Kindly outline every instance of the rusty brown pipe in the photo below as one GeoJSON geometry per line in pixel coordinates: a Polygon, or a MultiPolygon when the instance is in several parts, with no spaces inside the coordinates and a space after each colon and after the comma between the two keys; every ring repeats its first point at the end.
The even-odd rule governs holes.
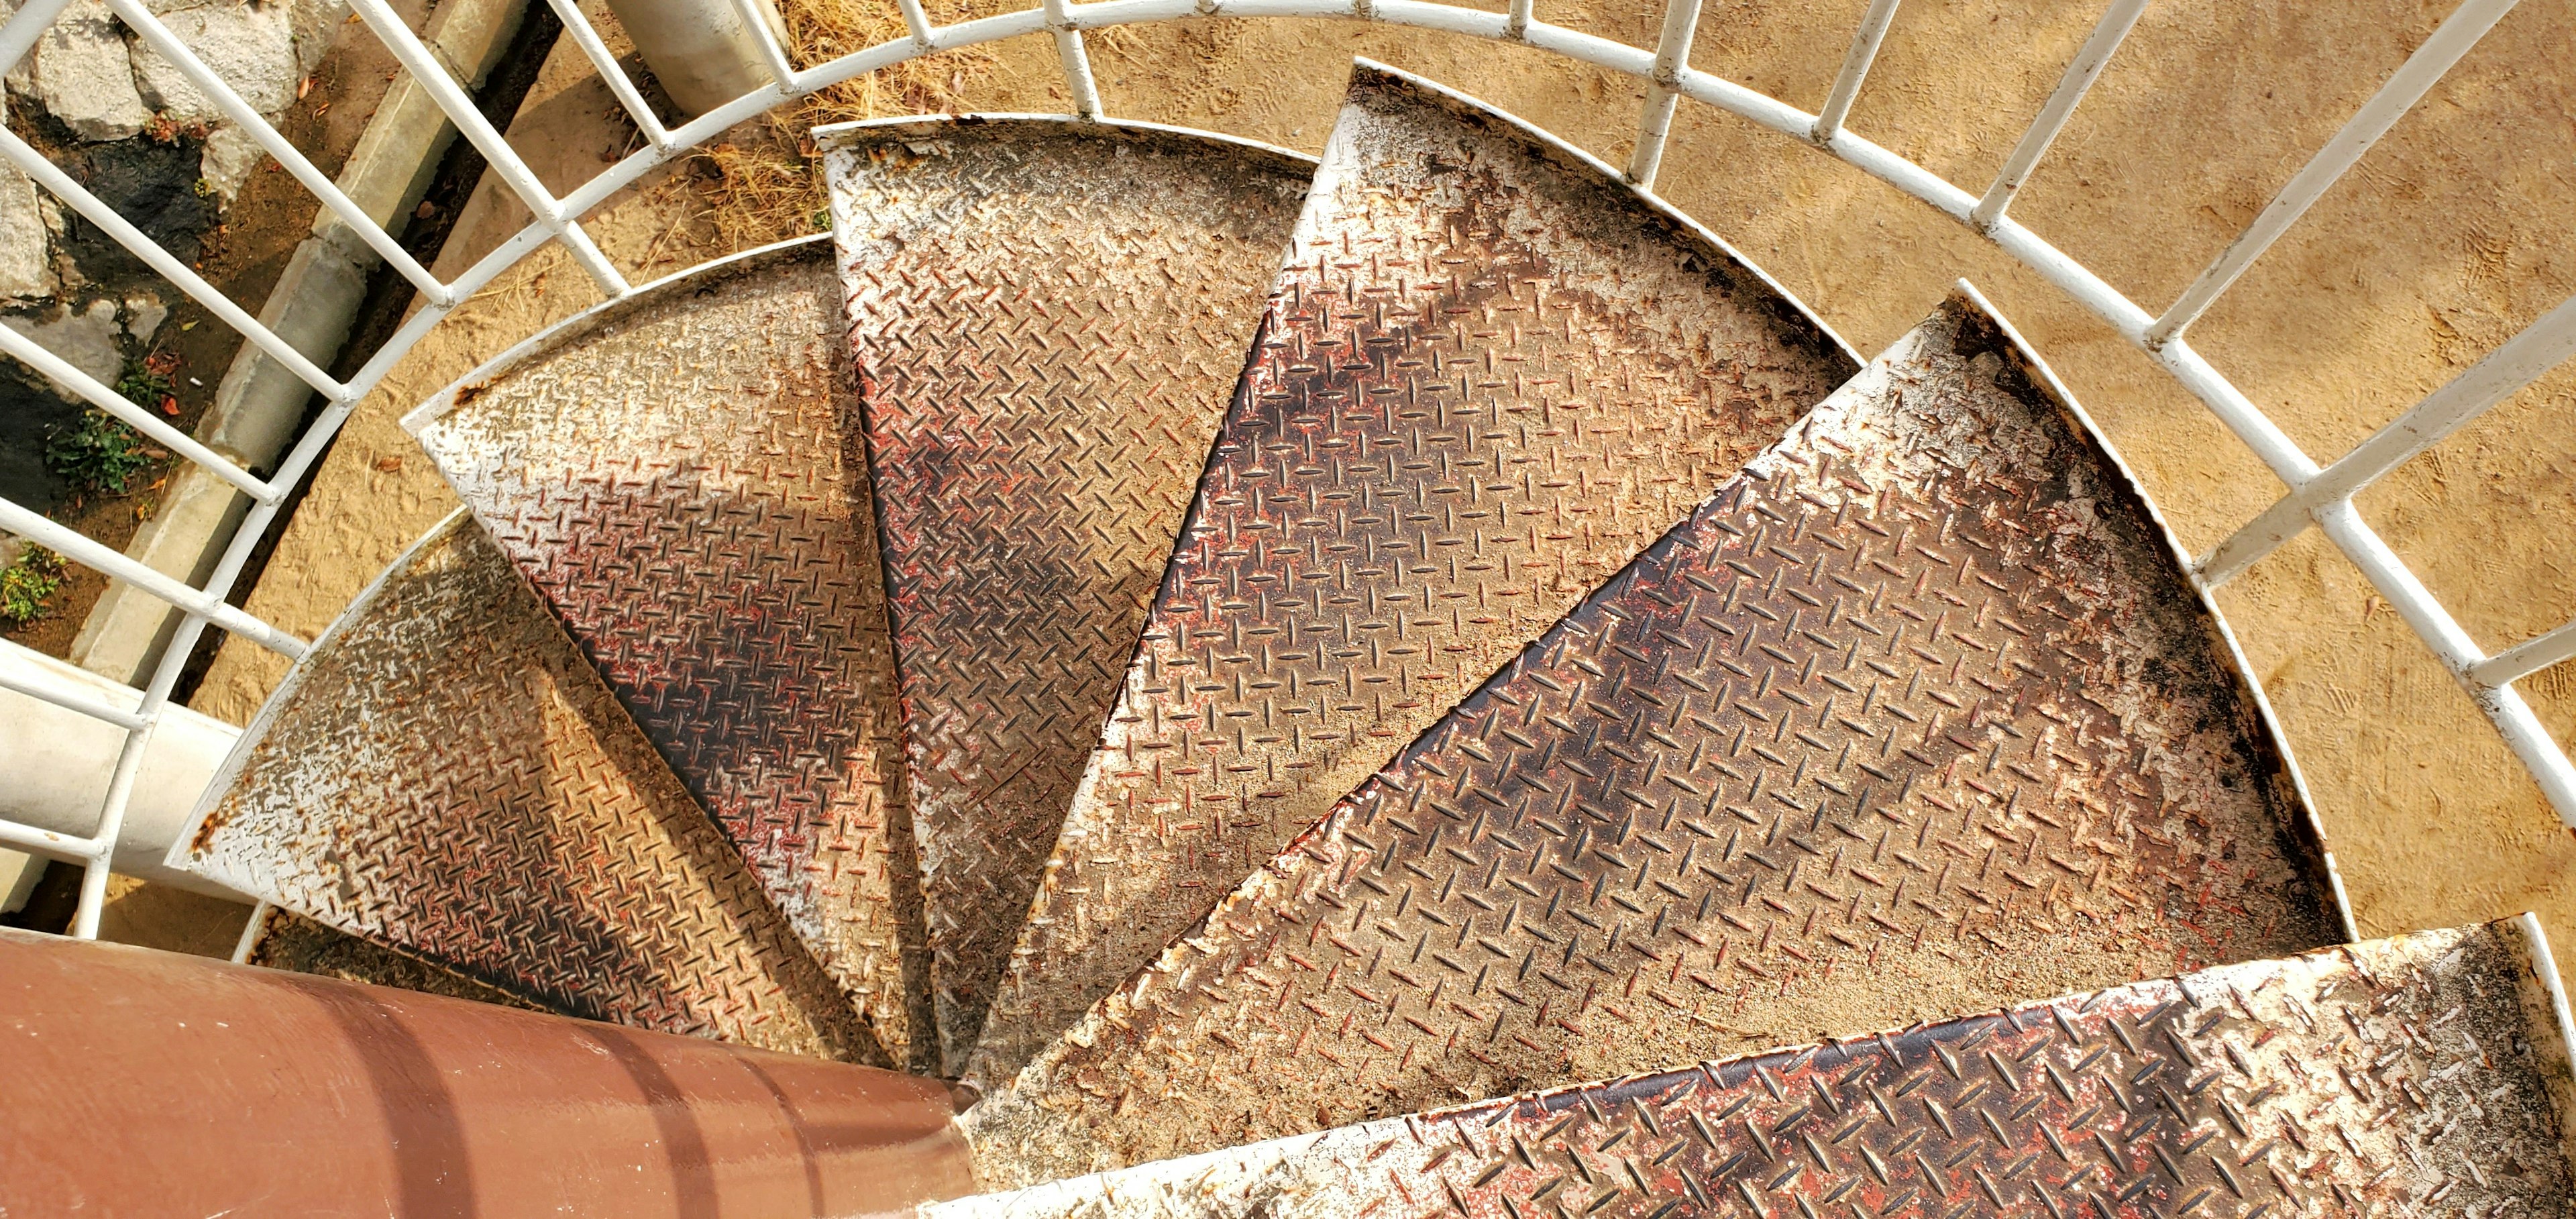
{"type": "Polygon", "coordinates": [[[0,1215],[380,1214],[406,1216],[617,1215],[836,1215],[889,1211],[974,1190],[947,1086],[937,1080],[437,997],[140,949],[0,931],[0,1215]]]}

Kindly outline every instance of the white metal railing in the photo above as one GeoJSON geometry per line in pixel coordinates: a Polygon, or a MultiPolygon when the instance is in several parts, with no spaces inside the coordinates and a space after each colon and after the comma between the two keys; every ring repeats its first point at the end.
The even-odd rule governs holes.
{"type": "MultiPolygon", "coordinates": [[[[741,122],[799,96],[922,55],[1023,35],[1049,35],[1076,112],[1097,118],[1101,108],[1082,32],[1106,27],[1204,18],[1340,17],[1512,42],[1641,79],[1648,87],[1627,177],[1651,189],[1677,103],[1685,97],[1822,150],[1968,226],[2099,317],[2196,397],[2284,482],[2286,495],[2195,564],[2199,579],[2214,587],[2314,523],[2400,614],[2483,710],[2564,821],[2576,827],[2576,772],[2511,684],[2576,654],[2576,622],[2489,656],[2363,520],[2352,497],[2576,353],[2576,299],[2560,306],[2340,458],[2322,467],[2186,342],[2185,331],[2514,5],[2515,0],[2465,0],[2172,304],[2153,314],[2006,214],[2011,202],[2143,11],[2147,0],[2113,0],[1991,183],[1976,195],[1844,127],[1900,0],[1872,0],[1820,112],[1812,113],[1688,65],[1701,0],[1669,0],[1657,47],[1641,48],[1540,21],[1530,0],[1496,13],[1419,0],[1041,0],[1039,7],[934,27],[917,0],[899,0],[906,35],[807,69],[797,69],[749,0],[733,0],[770,70],[771,82],[673,130],[660,123],[573,0],[547,0],[644,135],[644,145],[568,194],[556,198],[383,0],[351,3],[535,217],[529,225],[452,282],[437,282],[134,0],[108,0],[114,13],[252,135],[328,208],[422,291],[423,305],[349,381],[337,382],[69,179],[15,135],[0,129],[1,154],[327,397],[326,408],[272,475],[262,480],[209,452],[64,363],[0,327],[0,348],[250,495],[251,511],[203,587],[186,586],[19,506],[0,501],[0,525],[159,597],[182,612],[180,627],[131,712],[72,691],[21,690],[127,731],[95,831],[85,838],[0,822],[0,842],[86,864],[75,935],[94,936],[111,857],[141,759],[186,659],[207,625],[219,626],[294,657],[304,642],[224,603],[251,550],[355,406],[442,317],[541,245],[555,241],[613,298],[633,292],[578,219],[650,171],[741,122]]],[[[16,64],[70,0],[31,0],[0,26],[0,64],[16,64]]]]}

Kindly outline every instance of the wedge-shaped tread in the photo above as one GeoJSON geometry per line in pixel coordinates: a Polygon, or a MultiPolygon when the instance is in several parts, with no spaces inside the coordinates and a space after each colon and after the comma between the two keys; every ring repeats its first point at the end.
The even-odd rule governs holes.
{"type": "Polygon", "coordinates": [[[267,907],[244,962],[261,967],[534,1010],[548,1010],[521,997],[309,919],[282,907],[267,907]]]}
{"type": "Polygon", "coordinates": [[[1962,294],[1884,355],[1261,872],[986,1105],[987,1136],[1044,1175],[1164,1157],[1381,1114],[1637,1071],[1847,1029],[1883,1026],[2192,966],[2300,951],[2343,939],[2325,860],[2287,764],[2217,625],[2127,476],[1981,304],[1962,294]]]}
{"type": "Polygon", "coordinates": [[[1273,150],[1157,128],[1038,120],[869,123],[820,133],[862,390],[904,711],[935,1012],[947,1063],[962,1069],[1086,761],[1110,709],[1276,275],[1314,163],[1273,150]]]}
{"type": "Polygon", "coordinates": [[[2527,918],[2212,970],[1884,1034],[1416,1116],[920,1208],[923,1219],[1214,1219],[1450,1215],[1471,1219],[1819,1219],[1828,1216],[2054,1219],[2247,1218],[2346,1214],[2564,1217],[2575,1213],[2565,1132],[2571,1116],[2565,1018],[2536,925],[2527,918]]]}
{"type": "Polygon", "coordinates": [[[650,1029],[698,1034],[774,1050],[862,1061],[883,1056],[842,995],[797,943],[737,854],[677,781],[501,551],[460,511],[409,552],[302,659],[231,756],[212,790],[221,792],[174,854],[173,864],[553,1010],[650,1029]]]}
{"type": "Polygon", "coordinates": [[[1769,443],[1856,367],[1825,331],[1711,237],[1619,184],[1605,169],[1504,118],[1409,78],[1364,65],[1357,71],[1246,370],[1102,741],[1089,761],[970,1073],[997,1083],[1212,906],[1230,888],[1769,443]]]}
{"type": "Polygon", "coordinates": [[[895,685],[852,373],[828,242],[818,239],[698,271],[559,327],[442,394],[405,420],[447,479],[547,602],[657,749],[751,865],[763,887],[900,1062],[921,1063],[934,1041],[914,1028],[926,991],[895,685]]]}

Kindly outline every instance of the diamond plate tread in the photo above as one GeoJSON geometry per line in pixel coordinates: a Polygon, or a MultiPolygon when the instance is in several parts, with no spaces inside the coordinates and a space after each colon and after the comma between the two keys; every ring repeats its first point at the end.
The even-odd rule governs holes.
{"type": "Polygon", "coordinates": [[[904,713],[937,1026],[950,1069],[962,1068],[1075,787],[1117,692],[1288,242],[1314,163],[1282,152],[1162,129],[1039,120],[876,123],[820,133],[862,390],[904,713]]]}
{"type": "Polygon", "coordinates": [[[2221,633],[2129,479],[1988,312],[1963,294],[1935,313],[1269,865],[985,1105],[984,1125],[1036,1177],[1132,1163],[1384,1114],[1594,1078],[2237,959],[2296,952],[2343,939],[2325,862],[2290,769],[2221,633]]]}
{"type": "Polygon", "coordinates": [[[227,761],[213,802],[174,853],[173,864],[561,1013],[820,1057],[882,1061],[882,1050],[765,898],[740,858],[672,775],[509,560],[462,511],[400,558],[302,660],[227,761]]]}
{"type": "Polygon", "coordinates": [[[534,585],[657,749],[737,847],[801,939],[854,1000],[896,1062],[928,1062],[926,969],[893,668],[855,392],[828,241],[818,239],[691,274],[569,323],[445,392],[405,421],[467,505],[534,585]]]}
{"type": "Polygon", "coordinates": [[[969,1074],[998,1082],[1206,911],[1235,884],[1740,467],[1857,367],[1826,331],[1714,239],[1538,133],[1430,85],[1363,64],[1356,72],[1252,355],[1110,721],[1083,777],[969,1074]]]}
{"type": "Polygon", "coordinates": [[[920,1208],[921,1219],[1225,1219],[1456,1215],[1471,1219],[1787,1219],[2008,1216],[2017,1219],[2245,1219],[2362,1214],[2561,1217],[2575,1214],[2565,1133],[2572,1111],[2564,1016],[2544,980],[2555,974],[2528,918],[2215,969],[1905,1030],[1409,1117],[920,1208]]]}
{"type": "Polygon", "coordinates": [[[349,935],[280,907],[268,907],[245,962],[256,966],[538,1011],[553,1011],[529,1000],[355,936],[349,935]]]}

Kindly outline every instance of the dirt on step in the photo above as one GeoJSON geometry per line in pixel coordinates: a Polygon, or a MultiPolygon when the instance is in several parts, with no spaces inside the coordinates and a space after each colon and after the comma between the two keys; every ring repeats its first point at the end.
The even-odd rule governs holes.
{"type": "MultiPolygon", "coordinates": [[[[2576,290],[2576,254],[2563,224],[2576,200],[2576,78],[2560,60],[2576,33],[2576,9],[2528,4],[2514,12],[2196,326],[2192,342],[2315,457],[2330,459],[2576,290]]],[[[2561,938],[2576,937],[2576,844],[2466,695],[2349,563],[2311,531],[2218,594],[2306,776],[2365,934],[2458,924],[2535,908],[2561,938]]],[[[2347,5],[2183,0],[2151,7],[2012,209],[2014,216],[2152,309],[2173,298],[2452,8],[2439,0],[2373,0],[2347,5]]],[[[1854,169],[1737,117],[1685,102],[1659,188],[1804,299],[1866,354],[1920,320],[1959,276],[1972,279],[2020,327],[2108,432],[2190,551],[2205,551],[2281,493],[2281,486],[2198,402],[2083,309],[1957,224],[1854,169]]],[[[1215,129],[1317,152],[1330,128],[1353,53],[1419,72],[1540,123],[1617,165],[1631,148],[1642,85],[1534,51],[1447,35],[1322,20],[1263,20],[1096,32],[1088,38],[1111,114],[1215,129]]],[[[2576,616],[2576,367],[2557,372],[2362,497],[2366,513],[2482,646],[2494,652],[2576,616]]],[[[424,340],[353,421],[251,603],[254,612],[311,633],[453,500],[392,419],[443,383],[596,295],[560,257],[544,253],[506,277],[424,340]]],[[[1850,126],[1972,191],[1981,191],[2088,32],[2099,7],[1963,0],[1902,8],[1850,126]]],[[[1821,104],[1867,0],[1746,0],[1709,9],[1696,38],[1694,64],[1806,108],[1821,104]]],[[[597,214],[594,232],[629,274],[659,274],[721,251],[703,237],[704,179],[682,174],[597,214]]],[[[1037,36],[999,45],[989,67],[961,81],[963,105],[986,110],[1064,110],[1052,42],[1037,36]]],[[[230,643],[196,705],[245,720],[284,669],[271,655],[230,643]]],[[[1661,6],[1550,1],[1542,19],[1651,47],[1661,6]]],[[[2520,685],[2559,741],[2576,741],[2576,664],[2520,685]]],[[[568,147],[555,170],[593,172],[597,154],[568,147]]]]}

